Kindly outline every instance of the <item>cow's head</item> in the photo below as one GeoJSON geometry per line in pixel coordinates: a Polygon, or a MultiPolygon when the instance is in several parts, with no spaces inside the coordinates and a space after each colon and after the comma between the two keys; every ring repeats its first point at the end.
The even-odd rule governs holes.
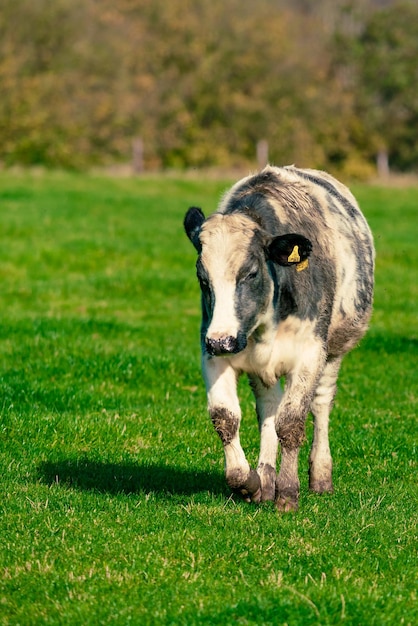
{"type": "Polygon", "coordinates": [[[309,255],[312,247],[308,239],[299,234],[290,234],[274,237],[269,236],[253,218],[238,212],[227,214],[216,213],[206,219],[200,208],[192,207],[187,212],[184,221],[185,231],[199,254],[196,267],[202,293],[206,333],[204,339],[207,353],[214,356],[237,354],[246,348],[248,338],[263,325],[267,315],[271,314],[274,291],[272,262],[282,266],[302,265],[309,255]]]}

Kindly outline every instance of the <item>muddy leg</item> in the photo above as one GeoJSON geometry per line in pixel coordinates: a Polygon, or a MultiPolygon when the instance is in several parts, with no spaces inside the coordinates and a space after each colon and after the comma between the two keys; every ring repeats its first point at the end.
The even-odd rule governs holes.
{"type": "Polygon", "coordinates": [[[260,477],[261,483],[261,501],[274,501],[275,497],[276,481],[276,466],[278,446],[278,439],[275,426],[275,419],[277,411],[282,395],[282,391],[279,383],[271,388],[266,388],[258,377],[252,376],[250,382],[256,401],[256,405],[260,434],[260,451],[257,472],[260,477]]]}
{"type": "Polygon", "coordinates": [[[215,429],[221,440],[224,448],[226,481],[230,488],[249,502],[259,502],[261,497],[261,486],[260,479],[256,471],[251,469],[240,442],[239,431],[241,416],[241,412],[236,390],[237,380],[236,372],[231,367],[226,359],[204,356],[203,361],[203,370],[207,388],[208,410],[215,429]]]}
{"type": "Polygon", "coordinates": [[[309,486],[311,490],[320,493],[333,491],[332,474],[332,460],[329,445],[328,429],[329,421],[329,416],[332,406],[336,390],[336,383],[342,358],[338,358],[328,362],[325,367],[314,396],[311,406],[311,410],[314,416],[314,434],[309,461],[310,465],[309,472],[309,486]]]}
{"type": "Polygon", "coordinates": [[[276,430],[281,447],[282,455],[280,469],[276,483],[276,503],[279,511],[293,511],[298,509],[298,503],[300,487],[298,475],[298,461],[299,449],[305,439],[305,421],[316,388],[317,382],[323,369],[325,356],[321,345],[315,351],[315,346],[311,348],[310,360],[314,367],[301,366],[298,371],[294,371],[287,377],[283,399],[279,406],[276,419],[276,430]]]}

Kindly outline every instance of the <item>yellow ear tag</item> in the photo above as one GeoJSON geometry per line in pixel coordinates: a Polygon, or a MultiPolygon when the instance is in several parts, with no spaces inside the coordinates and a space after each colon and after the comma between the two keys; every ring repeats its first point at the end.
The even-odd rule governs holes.
{"type": "Polygon", "coordinates": [[[299,262],[300,261],[300,257],[298,247],[299,246],[295,245],[292,251],[287,260],[288,260],[289,263],[295,262],[299,262]]]}
{"type": "Polygon", "coordinates": [[[302,271],[308,267],[309,263],[308,259],[305,259],[305,260],[301,262],[296,265],[296,269],[298,272],[302,271]]]}

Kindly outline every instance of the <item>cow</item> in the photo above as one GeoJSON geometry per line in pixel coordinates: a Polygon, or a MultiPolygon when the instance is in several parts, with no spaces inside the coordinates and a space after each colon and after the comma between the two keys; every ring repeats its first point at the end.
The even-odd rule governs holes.
{"type": "Polygon", "coordinates": [[[299,498],[298,454],[305,437],[305,421],[310,411],[314,419],[314,433],[309,459],[309,489],[317,493],[333,492],[332,461],[328,436],[329,416],[334,400],[337,379],[343,356],[356,345],[366,331],[372,310],[375,253],[371,231],[355,199],[347,187],[325,172],[310,169],[268,166],[261,171],[240,180],[224,195],[216,211],[206,219],[200,208],[190,207],[184,218],[184,230],[198,252],[196,268],[201,290],[202,317],[201,330],[202,370],[206,387],[209,416],[224,448],[226,482],[231,489],[249,502],[275,501],[279,512],[297,511],[299,498]],[[260,435],[260,448],[257,469],[250,467],[240,442],[241,411],[237,393],[237,379],[246,373],[254,395],[260,435]],[[275,473],[279,443],[281,451],[280,468],[275,473]]]}

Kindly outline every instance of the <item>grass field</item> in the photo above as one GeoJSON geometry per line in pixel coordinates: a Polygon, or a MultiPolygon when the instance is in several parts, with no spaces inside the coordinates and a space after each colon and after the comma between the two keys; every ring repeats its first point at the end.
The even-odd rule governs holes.
{"type": "MultiPolygon", "coordinates": [[[[344,362],[331,426],[335,495],[318,496],[307,492],[308,443],[302,449],[300,511],[280,518],[271,502],[260,507],[233,500],[224,483],[221,445],[207,416],[199,363],[199,292],[194,270],[195,252],[182,231],[182,215],[191,203],[213,211],[226,182],[164,178],[121,179],[65,174],[6,174],[0,174],[1,380],[0,625],[193,624],[293,625],[328,624],[372,625],[417,624],[417,489],[416,436],[417,394],[418,188],[395,189],[360,186],[353,188],[374,231],[378,255],[375,311],[368,335],[344,362]]],[[[257,460],[258,435],[251,396],[245,382],[240,387],[244,416],[242,436],[251,463],[257,460]]]]}

